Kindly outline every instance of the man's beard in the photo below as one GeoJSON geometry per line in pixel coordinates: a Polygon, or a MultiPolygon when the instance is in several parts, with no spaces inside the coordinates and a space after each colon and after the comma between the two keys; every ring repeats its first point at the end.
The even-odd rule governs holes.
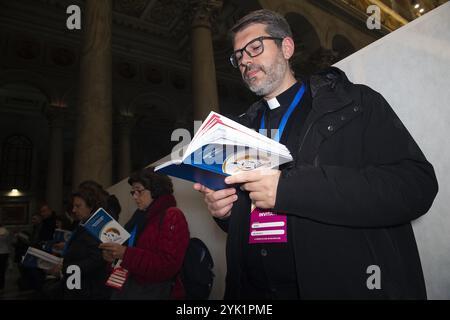
{"type": "Polygon", "coordinates": [[[244,73],[242,77],[244,81],[250,90],[259,96],[265,96],[273,92],[279,87],[282,82],[287,71],[287,64],[281,52],[277,56],[274,62],[270,65],[266,67],[262,65],[251,64],[246,68],[244,73]],[[247,77],[248,72],[255,70],[261,70],[259,71],[265,73],[266,77],[262,79],[259,83],[252,83],[251,79],[247,77]]]}

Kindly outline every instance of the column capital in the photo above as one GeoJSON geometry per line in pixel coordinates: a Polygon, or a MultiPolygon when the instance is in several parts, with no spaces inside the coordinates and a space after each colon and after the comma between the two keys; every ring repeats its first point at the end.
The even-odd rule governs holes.
{"type": "Polygon", "coordinates": [[[216,17],[223,5],[223,0],[189,0],[189,13],[191,20],[191,24],[192,28],[200,27],[204,27],[211,28],[211,23],[216,17]]]}
{"type": "Polygon", "coordinates": [[[114,121],[119,127],[128,129],[130,128],[134,125],[136,121],[136,117],[134,115],[130,114],[124,115],[126,114],[118,114],[114,116],[114,121]]]}
{"type": "Polygon", "coordinates": [[[55,106],[50,105],[50,106],[45,107],[44,112],[43,112],[49,123],[50,128],[51,127],[63,127],[65,118],[67,112],[66,108],[55,106]]]}

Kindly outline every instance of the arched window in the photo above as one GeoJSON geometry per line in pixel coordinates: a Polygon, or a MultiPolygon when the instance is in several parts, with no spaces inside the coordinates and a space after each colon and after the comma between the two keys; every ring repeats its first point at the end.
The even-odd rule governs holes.
{"type": "Polygon", "coordinates": [[[2,152],[0,180],[1,189],[6,190],[16,189],[23,190],[29,190],[30,186],[32,157],[33,146],[31,141],[27,137],[20,135],[14,135],[5,139],[2,146],[2,152]]]}

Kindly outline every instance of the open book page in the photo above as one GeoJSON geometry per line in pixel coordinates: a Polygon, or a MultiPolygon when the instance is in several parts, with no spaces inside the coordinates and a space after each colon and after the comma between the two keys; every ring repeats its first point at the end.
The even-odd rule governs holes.
{"type": "Polygon", "coordinates": [[[22,259],[22,264],[26,267],[33,268],[37,268],[45,270],[49,270],[57,265],[62,264],[63,260],[62,258],[57,257],[42,250],[37,249],[30,246],[22,259]]]}
{"type": "Polygon", "coordinates": [[[256,149],[264,149],[273,153],[279,154],[284,157],[289,157],[290,154],[287,148],[283,145],[257,132],[238,123],[220,115],[212,111],[199,129],[189,145],[183,158],[185,158],[191,153],[203,146],[213,142],[219,138],[225,139],[229,141],[233,144],[237,144],[256,149]]]}
{"type": "Polygon", "coordinates": [[[202,124],[189,145],[180,154],[180,150],[175,150],[168,161],[166,156],[154,170],[168,175],[195,182],[199,182],[211,189],[217,190],[226,186],[223,180],[225,176],[241,172],[266,168],[270,169],[276,168],[285,163],[292,161],[292,157],[288,149],[283,145],[257,132],[212,111],[202,124]]]}

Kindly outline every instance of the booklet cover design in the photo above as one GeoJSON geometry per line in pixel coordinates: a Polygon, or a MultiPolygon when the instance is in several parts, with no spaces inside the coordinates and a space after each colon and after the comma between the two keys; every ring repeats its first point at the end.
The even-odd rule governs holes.
{"type": "Polygon", "coordinates": [[[102,208],[99,208],[83,225],[84,228],[103,243],[108,242],[112,242],[122,244],[127,241],[130,235],[119,223],[102,208]]]}

